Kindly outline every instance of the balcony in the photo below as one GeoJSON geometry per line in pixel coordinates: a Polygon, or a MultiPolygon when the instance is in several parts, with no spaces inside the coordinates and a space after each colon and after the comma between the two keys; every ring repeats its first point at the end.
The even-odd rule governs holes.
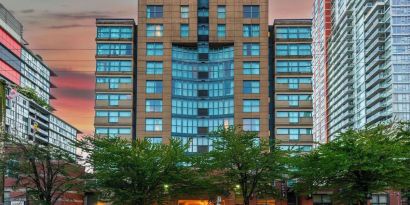
{"type": "Polygon", "coordinates": [[[293,105],[288,101],[276,101],[275,103],[275,107],[278,108],[294,108],[298,109],[299,108],[303,108],[308,109],[313,107],[313,105],[312,101],[298,101],[298,105],[297,106],[293,105]]]}
{"type": "Polygon", "coordinates": [[[291,89],[289,86],[289,84],[276,83],[275,88],[276,91],[292,92],[299,91],[308,92],[312,92],[312,84],[299,84],[299,85],[298,89],[291,89]]]}
{"type": "Polygon", "coordinates": [[[282,118],[276,117],[275,120],[275,124],[278,125],[313,125],[313,118],[305,117],[299,118],[298,122],[290,122],[290,118],[282,118]]]}
{"type": "Polygon", "coordinates": [[[118,105],[110,105],[108,100],[96,100],[95,103],[95,108],[98,109],[113,109],[111,108],[125,109],[129,108],[130,110],[132,107],[132,105],[133,103],[131,99],[129,100],[120,100],[118,101],[118,105]]]}
{"type": "Polygon", "coordinates": [[[109,83],[97,83],[95,88],[96,92],[128,92],[132,92],[133,87],[131,83],[121,84],[117,85],[119,86],[114,88],[112,86],[111,89],[109,83]]]}
{"type": "Polygon", "coordinates": [[[131,117],[123,118],[118,118],[118,122],[109,122],[109,118],[107,117],[95,117],[94,124],[94,125],[103,126],[131,126],[132,124],[132,119],[131,117]]]}

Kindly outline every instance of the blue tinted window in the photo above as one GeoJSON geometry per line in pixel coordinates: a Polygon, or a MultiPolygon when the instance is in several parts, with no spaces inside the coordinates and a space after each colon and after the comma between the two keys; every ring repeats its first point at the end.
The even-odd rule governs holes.
{"type": "Polygon", "coordinates": [[[259,94],[260,92],[260,82],[258,81],[243,81],[243,93],[246,94],[259,94]]]}
{"type": "Polygon", "coordinates": [[[118,123],[120,118],[130,118],[131,116],[131,112],[129,111],[96,111],[96,117],[103,117],[108,118],[108,122],[111,123],[118,123]]]}
{"type": "Polygon", "coordinates": [[[220,19],[225,19],[226,17],[226,6],[224,5],[218,5],[217,12],[217,17],[220,19]]]}
{"type": "Polygon", "coordinates": [[[163,36],[163,25],[161,24],[147,24],[146,33],[147,37],[159,37],[163,36]]]}
{"type": "Polygon", "coordinates": [[[162,107],[163,105],[162,100],[146,100],[146,112],[162,112],[162,107]]]}
{"type": "Polygon", "coordinates": [[[146,64],[146,74],[157,75],[159,75],[163,73],[163,62],[157,61],[148,61],[146,64]]]}
{"type": "Polygon", "coordinates": [[[163,54],[163,43],[147,43],[146,45],[147,49],[146,52],[147,56],[162,56],[163,54]]]}
{"type": "Polygon", "coordinates": [[[181,24],[180,27],[180,36],[184,38],[189,37],[189,24],[181,24]]]}
{"type": "Polygon", "coordinates": [[[280,27],[276,29],[276,38],[281,39],[310,39],[311,37],[311,28],[309,27],[280,27]]]}
{"type": "Polygon", "coordinates": [[[311,44],[278,44],[276,47],[276,55],[279,56],[308,56],[312,55],[311,50],[311,44]]]}
{"type": "Polygon", "coordinates": [[[259,6],[257,5],[247,5],[243,6],[243,17],[246,18],[259,18],[260,16],[259,6]]]}
{"type": "Polygon", "coordinates": [[[98,43],[97,46],[97,55],[101,55],[118,56],[128,56],[132,55],[132,46],[131,44],[119,43],[98,43]]]}
{"type": "Polygon", "coordinates": [[[188,5],[184,5],[180,7],[180,10],[181,18],[189,18],[189,7],[188,5]]]}
{"type": "Polygon", "coordinates": [[[111,137],[116,137],[122,135],[130,135],[131,133],[131,128],[120,128],[102,127],[97,127],[96,130],[96,134],[99,135],[107,135],[111,137]]]}
{"type": "Polygon", "coordinates": [[[97,77],[96,79],[96,83],[99,84],[108,84],[110,89],[116,89],[120,88],[120,85],[123,84],[131,84],[132,82],[132,78],[124,77],[97,77]]]}
{"type": "Polygon", "coordinates": [[[161,94],[163,90],[163,88],[162,81],[147,81],[146,84],[146,93],[149,94],[161,94]]]}
{"type": "Polygon", "coordinates": [[[198,27],[198,35],[209,35],[209,25],[207,24],[200,24],[198,27]]]}
{"type": "Polygon", "coordinates": [[[145,130],[148,132],[155,132],[162,131],[162,119],[149,118],[145,120],[145,126],[146,124],[145,130]]]}
{"type": "Polygon", "coordinates": [[[244,43],[243,46],[243,55],[246,56],[259,56],[260,54],[260,47],[259,43],[244,43]]]}
{"type": "Polygon", "coordinates": [[[121,100],[122,101],[131,100],[132,98],[132,96],[128,94],[96,94],[96,100],[107,101],[108,101],[110,107],[111,106],[118,106],[121,100]]]}
{"type": "Polygon", "coordinates": [[[128,61],[112,60],[97,60],[96,63],[97,72],[131,72],[132,70],[132,61],[128,61]]]}
{"type": "Polygon", "coordinates": [[[252,131],[259,132],[260,130],[260,119],[243,119],[243,130],[246,131],[252,131]]]}
{"type": "Polygon", "coordinates": [[[276,62],[276,72],[279,73],[311,73],[312,71],[312,65],[311,61],[284,61],[280,60],[276,62]]]}
{"type": "Polygon", "coordinates": [[[243,100],[243,112],[248,113],[258,113],[260,109],[260,101],[258,100],[243,100]]]}
{"type": "Polygon", "coordinates": [[[121,26],[115,27],[114,27],[101,26],[97,27],[97,38],[104,39],[132,39],[133,37],[133,27],[124,27],[126,26],[119,27],[121,26]]]}
{"type": "Polygon", "coordinates": [[[243,37],[259,37],[260,33],[260,28],[259,24],[246,24],[244,25],[243,26],[243,37]]]}
{"type": "Polygon", "coordinates": [[[152,144],[162,144],[162,137],[146,137],[145,140],[152,144]]]}
{"type": "Polygon", "coordinates": [[[162,18],[163,16],[163,6],[161,5],[148,5],[146,9],[147,18],[162,18]]]}
{"type": "Polygon", "coordinates": [[[226,37],[226,25],[224,24],[218,24],[217,27],[217,36],[220,37],[226,37]]]}
{"type": "Polygon", "coordinates": [[[243,65],[243,74],[248,75],[259,75],[260,73],[260,63],[258,62],[244,62],[243,65]]]}

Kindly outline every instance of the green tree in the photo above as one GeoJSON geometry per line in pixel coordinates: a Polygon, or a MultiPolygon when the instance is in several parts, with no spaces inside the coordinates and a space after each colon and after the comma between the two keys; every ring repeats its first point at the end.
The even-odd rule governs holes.
{"type": "Polygon", "coordinates": [[[113,204],[140,205],[148,205],[156,203],[161,204],[172,197],[177,196],[183,193],[195,193],[202,186],[200,177],[197,177],[195,170],[192,166],[191,157],[185,154],[186,147],[178,141],[171,140],[169,144],[153,144],[143,140],[137,140],[133,142],[124,139],[101,137],[89,137],[84,140],[81,147],[86,150],[89,154],[87,161],[92,168],[97,190],[102,191],[107,201],[113,202],[113,204]]]}
{"type": "Polygon", "coordinates": [[[208,170],[209,175],[214,182],[216,186],[222,187],[226,191],[233,191],[243,199],[243,204],[248,205],[255,196],[261,197],[273,197],[277,196],[277,190],[275,187],[274,182],[283,178],[285,171],[285,165],[286,153],[274,148],[267,141],[259,140],[258,133],[243,131],[242,128],[232,126],[227,128],[222,128],[218,131],[214,133],[215,136],[213,144],[213,150],[203,157],[207,159],[202,167],[208,170]]]}
{"type": "Polygon", "coordinates": [[[366,204],[372,193],[382,192],[388,190],[400,190],[409,186],[410,181],[409,156],[410,151],[409,146],[409,135],[397,128],[397,125],[380,125],[373,128],[368,128],[361,130],[349,130],[340,134],[336,139],[326,144],[320,146],[312,152],[306,155],[299,156],[294,170],[297,170],[295,176],[299,180],[296,189],[302,192],[309,194],[321,190],[333,191],[334,200],[349,204],[366,204]]]}
{"type": "Polygon", "coordinates": [[[82,180],[85,175],[84,169],[76,163],[76,156],[58,148],[48,145],[32,142],[5,134],[1,134],[1,140],[4,144],[3,157],[0,164],[3,171],[5,170],[6,177],[14,178],[16,181],[13,187],[18,189],[25,188],[27,192],[27,196],[31,204],[50,205],[56,204],[68,191],[82,191],[83,185],[82,180]]]}

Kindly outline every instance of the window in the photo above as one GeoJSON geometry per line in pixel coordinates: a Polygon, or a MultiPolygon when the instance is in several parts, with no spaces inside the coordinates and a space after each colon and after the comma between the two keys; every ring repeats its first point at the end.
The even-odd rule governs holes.
{"type": "Polygon", "coordinates": [[[145,140],[150,143],[153,144],[162,144],[162,137],[146,137],[145,140]]]}
{"type": "Polygon", "coordinates": [[[332,204],[331,197],[328,195],[314,195],[312,196],[313,200],[313,205],[330,205],[332,204]]]}
{"type": "Polygon", "coordinates": [[[260,33],[260,28],[259,24],[246,24],[244,25],[243,26],[243,37],[259,37],[260,33]]]}
{"type": "Polygon", "coordinates": [[[132,61],[128,61],[112,60],[97,60],[96,63],[96,68],[97,72],[131,72],[132,70],[132,61]]]}
{"type": "Polygon", "coordinates": [[[180,37],[184,38],[189,37],[189,24],[181,24],[180,27],[180,37]]]}
{"type": "Polygon", "coordinates": [[[226,17],[226,6],[224,5],[218,5],[217,12],[217,17],[220,19],[225,19],[226,17]]]}
{"type": "Polygon", "coordinates": [[[123,78],[105,77],[97,77],[96,79],[96,83],[99,84],[108,84],[110,90],[111,89],[116,89],[120,88],[120,85],[131,84],[133,79],[124,77],[123,78]]]}
{"type": "Polygon", "coordinates": [[[279,56],[308,56],[312,55],[311,50],[311,45],[309,44],[278,44],[276,47],[276,55],[279,56]]]}
{"type": "Polygon", "coordinates": [[[246,56],[259,56],[260,54],[260,47],[259,43],[244,43],[243,46],[243,55],[246,56]]]}
{"type": "Polygon", "coordinates": [[[146,112],[162,112],[162,107],[163,103],[162,100],[146,100],[146,112]]]}
{"type": "Polygon", "coordinates": [[[148,132],[153,132],[162,131],[162,119],[155,119],[149,118],[145,120],[145,124],[146,126],[145,130],[148,132]]]}
{"type": "Polygon", "coordinates": [[[161,94],[163,89],[163,86],[162,81],[147,81],[146,84],[146,93],[149,94],[161,94]]]}
{"type": "Polygon", "coordinates": [[[147,37],[162,37],[163,35],[163,25],[161,24],[147,24],[146,33],[147,37]]]}
{"type": "Polygon", "coordinates": [[[159,61],[147,61],[146,64],[146,74],[153,75],[158,75],[163,74],[163,62],[159,61]]]}
{"type": "Polygon", "coordinates": [[[244,6],[243,7],[243,17],[246,18],[259,18],[260,14],[259,13],[259,6],[257,5],[246,5],[244,6]]]}
{"type": "Polygon", "coordinates": [[[311,61],[283,61],[281,60],[276,62],[276,72],[279,73],[311,73],[312,71],[312,65],[311,61]]]}
{"type": "Polygon", "coordinates": [[[163,43],[147,43],[146,45],[147,49],[146,52],[147,56],[162,56],[163,54],[163,43]]]}
{"type": "Polygon", "coordinates": [[[260,63],[258,62],[243,62],[243,74],[246,75],[259,75],[260,73],[260,63]]]}
{"type": "Polygon", "coordinates": [[[97,46],[97,55],[101,55],[120,56],[128,56],[132,55],[132,46],[131,44],[117,43],[98,43],[97,46]]]}
{"type": "Polygon", "coordinates": [[[307,39],[311,38],[311,28],[309,27],[280,27],[276,29],[276,38],[279,39],[307,39]]]}
{"type": "Polygon", "coordinates": [[[129,128],[110,128],[112,127],[106,128],[107,127],[101,128],[97,127],[96,130],[96,134],[99,135],[108,135],[110,137],[115,137],[123,135],[131,135],[131,129],[129,128]]]}
{"type": "Polygon", "coordinates": [[[182,5],[180,8],[181,19],[182,18],[189,18],[189,6],[187,5],[182,5]]]}
{"type": "Polygon", "coordinates": [[[118,106],[120,101],[124,101],[131,100],[132,98],[132,96],[128,94],[97,94],[96,96],[96,100],[101,101],[108,101],[109,106],[118,106]]]}
{"type": "Polygon", "coordinates": [[[220,37],[226,37],[226,25],[224,24],[218,24],[217,27],[217,36],[220,37]]]}
{"type": "Polygon", "coordinates": [[[299,89],[299,86],[302,84],[312,84],[312,79],[310,78],[277,78],[276,81],[279,84],[287,84],[289,89],[299,89]]]}
{"type": "Polygon", "coordinates": [[[259,132],[260,130],[260,119],[243,119],[243,130],[246,131],[252,131],[259,132]]]}
{"type": "Polygon", "coordinates": [[[209,35],[209,25],[207,24],[201,24],[200,26],[199,24],[199,28],[198,35],[209,35]]]}
{"type": "Polygon", "coordinates": [[[117,123],[119,122],[119,118],[131,118],[131,112],[127,111],[96,111],[96,117],[101,117],[108,118],[108,122],[111,123],[117,123]]]}
{"type": "Polygon", "coordinates": [[[133,37],[133,27],[129,27],[121,26],[115,27],[99,26],[97,29],[97,38],[104,39],[132,39],[133,37]]]}
{"type": "Polygon", "coordinates": [[[388,195],[386,194],[373,194],[372,197],[371,201],[371,205],[388,205],[388,195]]]}
{"type": "Polygon", "coordinates": [[[246,94],[259,94],[260,92],[260,82],[258,81],[244,81],[243,84],[243,93],[246,94]]]}
{"type": "Polygon", "coordinates": [[[280,111],[276,113],[276,117],[279,118],[288,118],[290,124],[291,123],[299,123],[300,119],[303,118],[312,118],[312,112],[305,111],[297,112],[292,112],[280,111]]]}
{"type": "Polygon", "coordinates": [[[147,8],[146,15],[147,13],[147,18],[162,18],[163,16],[163,6],[161,5],[148,5],[147,8]]]}
{"type": "Polygon", "coordinates": [[[198,17],[208,17],[209,15],[209,10],[206,8],[199,8],[198,11],[198,17]]]}
{"type": "MultiPolygon", "coordinates": [[[[279,149],[287,151],[293,151],[304,152],[308,152],[312,151],[312,146],[310,145],[279,145],[279,149]]],[[[331,205],[331,203],[321,203],[317,202],[319,203],[312,203],[315,205],[331,205]]],[[[327,198],[330,199],[330,198],[331,197],[327,198]]]]}
{"type": "Polygon", "coordinates": [[[243,100],[243,112],[248,113],[258,113],[260,110],[260,101],[258,100],[243,100]]]}

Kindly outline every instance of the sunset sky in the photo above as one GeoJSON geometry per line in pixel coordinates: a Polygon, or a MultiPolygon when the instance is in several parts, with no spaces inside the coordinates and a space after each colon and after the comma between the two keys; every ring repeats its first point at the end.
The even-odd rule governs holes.
{"type": "MultiPolygon", "coordinates": [[[[58,74],[58,78],[52,81],[59,87],[52,91],[57,100],[53,100],[52,104],[57,110],[57,115],[85,133],[93,132],[94,78],[95,63],[94,59],[95,51],[95,18],[136,18],[138,0],[2,0],[3,5],[14,13],[16,17],[24,25],[24,37],[33,51],[41,55],[46,63],[58,74]]],[[[269,0],[270,6],[270,23],[276,18],[311,18],[312,0],[269,0]]]]}

